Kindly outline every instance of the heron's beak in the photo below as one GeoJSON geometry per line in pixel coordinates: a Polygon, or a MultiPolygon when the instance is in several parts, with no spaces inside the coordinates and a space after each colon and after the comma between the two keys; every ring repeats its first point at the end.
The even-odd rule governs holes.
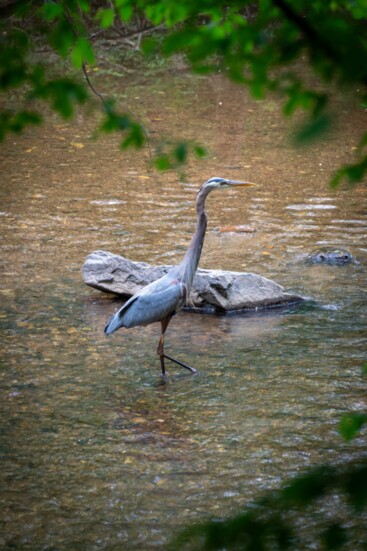
{"type": "Polygon", "coordinates": [[[250,182],[239,181],[233,180],[227,180],[227,183],[230,185],[239,186],[243,186],[252,187],[257,186],[257,184],[250,182]]]}

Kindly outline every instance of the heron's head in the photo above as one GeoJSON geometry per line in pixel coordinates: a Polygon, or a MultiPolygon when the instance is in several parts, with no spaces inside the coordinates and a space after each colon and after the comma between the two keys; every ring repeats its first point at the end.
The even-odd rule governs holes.
{"type": "Polygon", "coordinates": [[[225,189],[230,187],[243,186],[256,186],[256,184],[249,182],[240,181],[217,177],[212,177],[201,187],[200,191],[205,189],[206,190],[225,189]]]}

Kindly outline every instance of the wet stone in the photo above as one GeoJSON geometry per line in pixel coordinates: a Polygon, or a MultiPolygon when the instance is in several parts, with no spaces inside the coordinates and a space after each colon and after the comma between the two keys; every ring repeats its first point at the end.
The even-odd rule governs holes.
{"type": "MultiPolygon", "coordinates": [[[[235,311],[273,307],[298,302],[303,300],[301,296],[286,292],[280,285],[262,276],[251,273],[218,270],[198,269],[195,276],[188,304],[189,309],[199,309],[206,313],[230,312],[235,311]]],[[[161,277],[169,271],[172,266],[154,266],[141,262],[134,262],[121,256],[104,251],[95,251],[87,257],[82,270],[84,283],[103,292],[126,296],[131,296],[153,281],[161,277]]]]}
{"type": "Polygon", "coordinates": [[[337,248],[330,248],[326,247],[314,251],[307,257],[307,261],[314,264],[327,264],[334,265],[353,264],[357,264],[359,263],[348,250],[337,248]]]}

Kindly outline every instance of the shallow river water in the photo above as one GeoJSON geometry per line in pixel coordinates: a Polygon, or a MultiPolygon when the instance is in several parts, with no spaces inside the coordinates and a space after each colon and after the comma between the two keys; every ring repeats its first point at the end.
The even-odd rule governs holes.
{"type": "MultiPolygon", "coordinates": [[[[366,385],[359,372],[366,359],[367,188],[331,191],[327,182],[334,168],[351,160],[364,123],[348,97],[335,98],[334,107],[339,117],[331,136],[305,149],[293,149],[289,142],[290,121],[282,119],[280,106],[273,98],[256,104],[242,89],[228,83],[221,75],[195,79],[180,71],[131,83],[120,99],[150,127],[153,138],[164,134],[207,143],[211,155],[204,161],[190,161],[181,178],[175,173],[158,173],[150,168],[147,151],[119,153],[114,137],[93,138],[93,122],[81,113],[71,125],[52,117],[45,126],[8,139],[1,147],[1,313],[2,341],[1,380],[1,548],[16,549],[155,549],[167,544],[182,526],[211,517],[224,517],[239,510],[268,489],[280,487],[288,477],[319,463],[339,463],[366,455],[365,437],[345,443],[337,432],[342,412],[366,410],[366,385]],[[259,273],[308,299],[296,307],[225,317],[180,312],[172,321],[166,336],[167,350],[200,370],[196,377],[168,363],[169,383],[162,384],[156,351],[160,325],[121,331],[107,339],[102,330],[120,302],[82,285],[81,267],[87,254],[99,248],[155,264],[179,262],[195,226],[195,193],[201,183],[215,175],[255,181],[259,187],[211,194],[207,204],[209,224],[200,266],[259,273]],[[360,262],[342,266],[310,265],[303,257],[322,245],[348,249],[360,262]],[[249,225],[254,231],[246,233],[222,233],[214,230],[225,225],[249,225]]],[[[127,85],[117,82],[115,94],[127,85]]]]}

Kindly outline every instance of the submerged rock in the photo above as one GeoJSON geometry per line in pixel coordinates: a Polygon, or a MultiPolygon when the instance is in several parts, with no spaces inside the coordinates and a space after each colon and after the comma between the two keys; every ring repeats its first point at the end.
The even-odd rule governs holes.
{"type": "MultiPolygon", "coordinates": [[[[250,309],[267,308],[302,301],[302,297],[294,294],[286,293],[280,285],[264,277],[251,273],[198,269],[195,276],[188,306],[193,309],[200,309],[205,312],[227,312],[250,309]]],[[[87,257],[82,270],[84,283],[103,292],[126,296],[130,296],[136,293],[144,286],[161,277],[168,272],[171,266],[154,266],[141,262],[134,262],[123,257],[104,251],[95,251],[87,257]]]]}
{"type": "Polygon", "coordinates": [[[348,250],[333,248],[326,247],[317,250],[313,252],[307,257],[307,261],[311,263],[318,264],[323,264],[340,265],[353,263],[354,265],[359,263],[348,250]]]}

